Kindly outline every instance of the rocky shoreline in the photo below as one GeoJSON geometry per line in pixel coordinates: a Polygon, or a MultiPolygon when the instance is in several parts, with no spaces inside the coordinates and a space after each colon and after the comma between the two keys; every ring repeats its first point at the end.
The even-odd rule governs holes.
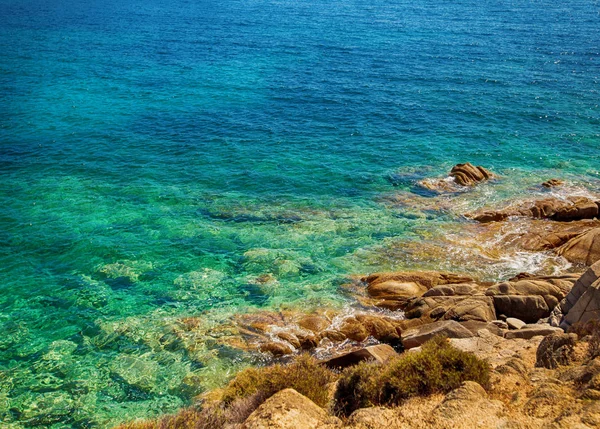
{"type": "MultiPolygon", "coordinates": [[[[448,392],[437,391],[382,407],[374,403],[341,417],[334,406],[340,382],[318,388],[330,391],[328,402],[319,406],[293,389],[283,389],[249,408],[250,414],[217,423],[232,428],[325,428],[520,427],[592,428],[600,425],[600,357],[593,350],[600,335],[600,245],[599,200],[580,196],[562,198],[555,197],[523,202],[499,209],[464,214],[481,235],[496,235],[501,228],[511,229],[511,222],[520,226],[496,239],[496,245],[534,252],[552,252],[570,262],[579,270],[548,275],[521,274],[499,282],[483,281],[467,274],[438,271],[385,272],[353,277],[342,288],[355,303],[349,311],[321,309],[308,313],[289,310],[238,315],[214,330],[216,341],[223,347],[263,354],[273,363],[288,363],[307,353],[317,359],[320,365],[343,374],[361,362],[383,366],[411,354],[423,353],[429,341],[444,337],[454,349],[472,354],[486,362],[491,372],[491,383],[486,387],[468,379],[448,392]]],[[[448,178],[429,179],[421,184],[425,189],[441,193],[461,192],[484,181],[497,179],[489,170],[466,163],[454,166],[448,178]]],[[[132,423],[122,428],[219,428],[199,411],[195,420],[183,418],[184,413],[155,422],[132,423]]],[[[192,341],[198,324],[192,317],[182,321],[177,334],[182,341],[192,341]]],[[[198,410],[208,403],[223,403],[218,391],[199,398],[198,410]]],[[[546,188],[561,186],[563,181],[552,179],[540,185],[546,188]]]]}

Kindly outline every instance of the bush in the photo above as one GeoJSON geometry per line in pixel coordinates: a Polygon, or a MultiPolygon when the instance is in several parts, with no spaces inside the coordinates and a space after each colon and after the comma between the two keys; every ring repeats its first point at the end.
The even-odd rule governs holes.
{"type": "Polygon", "coordinates": [[[264,400],[281,390],[288,388],[292,388],[322,407],[326,407],[328,402],[328,393],[325,386],[335,380],[336,376],[332,371],[321,365],[313,358],[307,355],[302,355],[289,365],[277,365],[261,368],[249,368],[237,375],[224,390],[222,399],[225,404],[229,404],[237,399],[246,398],[254,395],[260,397],[264,400]]]}
{"type": "Polygon", "coordinates": [[[415,353],[406,353],[384,366],[372,364],[363,364],[345,370],[342,374],[335,396],[335,412],[346,416],[358,408],[374,405],[397,405],[402,401],[414,396],[448,392],[460,386],[462,382],[469,380],[476,382],[489,389],[490,377],[490,368],[487,362],[479,359],[473,354],[454,349],[444,337],[436,337],[423,345],[421,352],[415,353]]]}

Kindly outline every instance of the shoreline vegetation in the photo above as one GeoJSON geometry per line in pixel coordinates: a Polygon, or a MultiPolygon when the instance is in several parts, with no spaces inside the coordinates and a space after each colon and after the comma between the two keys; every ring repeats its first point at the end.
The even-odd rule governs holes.
{"type": "MultiPolygon", "coordinates": [[[[497,283],[478,279],[476,274],[435,271],[386,272],[354,277],[340,288],[358,304],[350,313],[324,308],[309,312],[285,310],[238,315],[222,327],[221,345],[267,356],[269,365],[248,368],[237,374],[224,388],[203,393],[191,407],[156,420],[131,422],[120,425],[117,429],[312,428],[497,428],[590,428],[600,426],[600,231],[600,197],[577,195],[558,196],[551,191],[548,197],[464,214],[466,219],[464,233],[474,240],[493,242],[490,252],[505,250],[551,254],[570,262],[549,275],[522,273],[497,283]]],[[[486,169],[466,163],[455,166],[448,177],[424,180],[419,184],[434,195],[462,193],[487,180],[503,180],[486,169]]],[[[561,179],[550,179],[539,185],[549,191],[566,185],[561,179]]],[[[191,334],[199,325],[194,318],[187,318],[182,329],[191,334]]]]}

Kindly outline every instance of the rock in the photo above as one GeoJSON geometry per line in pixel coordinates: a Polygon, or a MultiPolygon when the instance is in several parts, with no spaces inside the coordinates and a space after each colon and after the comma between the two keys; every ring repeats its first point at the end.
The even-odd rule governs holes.
{"type": "Polygon", "coordinates": [[[298,321],[298,325],[302,328],[313,332],[318,333],[328,328],[331,322],[326,318],[322,316],[306,316],[298,321]]]}
{"type": "Polygon", "coordinates": [[[550,310],[544,300],[541,296],[529,296],[507,295],[496,295],[498,296],[493,296],[495,308],[497,313],[521,319],[527,322],[535,322],[541,318],[549,316],[550,310]]]}
{"type": "Polygon", "coordinates": [[[536,366],[550,369],[554,369],[561,365],[569,365],[574,359],[574,348],[577,335],[558,332],[547,336],[542,340],[538,347],[536,354],[536,366]]]}
{"type": "Polygon", "coordinates": [[[392,347],[386,344],[375,345],[367,347],[347,353],[346,354],[329,359],[323,362],[323,364],[330,368],[344,368],[355,365],[360,362],[367,361],[374,361],[380,363],[384,363],[390,359],[398,355],[392,347]]]}
{"type": "Polygon", "coordinates": [[[477,320],[485,322],[495,320],[496,316],[493,299],[487,296],[431,296],[414,299],[408,302],[405,309],[405,316],[408,318],[418,318],[429,315],[432,319],[442,317],[446,320],[466,321],[467,320],[477,320]],[[434,309],[437,310],[432,314],[434,309]]]}
{"type": "Polygon", "coordinates": [[[276,334],[277,337],[282,340],[287,342],[297,349],[301,348],[300,340],[299,340],[297,336],[290,332],[285,331],[281,331],[276,334]]]}
{"type": "Polygon", "coordinates": [[[506,321],[498,320],[494,320],[490,322],[490,323],[496,326],[501,329],[505,330],[509,329],[509,326],[506,321]]]}
{"type": "Polygon", "coordinates": [[[528,339],[532,338],[536,336],[545,336],[550,335],[556,333],[563,333],[562,329],[543,324],[539,324],[538,327],[528,327],[516,330],[507,331],[504,336],[507,339],[516,339],[514,338],[528,339]]]}
{"type": "Polygon", "coordinates": [[[437,423],[432,427],[466,427],[463,422],[468,421],[470,427],[486,428],[499,427],[505,426],[505,422],[500,418],[504,407],[500,401],[493,401],[488,399],[487,393],[482,386],[475,382],[471,381],[465,381],[460,387],[450,392],[438,406],[433,411],[432,415],[433,421],[437,423]]]}
{"type": "Polygon", "coordinates": [[[290,346],[282,342],[271,341],[260,344],[259,351],[265,353],[270,353],[274,356],[280,356],[289,354],[294,353],[290,346]]]}
{"type": "Polygon", "coordinates": [[[453,167],[450,173],[450,176],[453,177],[456,183],[462,186],[473,186],[489,179],[494,176],[488,171],[484,168],[480,166],[474,166],[468,162],[463,164],[458,164],[453,167]]]}
{"type": "Polygon", "coordinates": [[[550,219],[556,221],[573,221],[585,219],[592,219],[598,216],[599,211],[597,203],[589,198],[581,197],[570,197],[564,200],[556,198],[549,198],[533,201],[530,206],[522,209],[523,203],[518,206],[509,207],[498,211],[488,211],[468,216],[479,222],[484,223],[494,221],[501,221],[514,216],[522,216],[537,219],[550,219]]]}
{"type": "Polygon", "coordinates": [[[347,424],[351,429],[400,429],[407,427],[400,418],[397,411],[388,408],[380,407],[371,407],[359,409],[353,412],[348,419],[347,424]]]}
{"type": "Polygon", "coordinates": [[[349,339],[360,342],[365,340],[368,337],[369,333],[366,329],[361,322],[360,322],[354,317],[349,317],[344,320],[339,328],[339,332],[349,339]]]}
{"type": "Polygon", "coordinates": [[[413,272],[376,273],[363,278],[362,281],[367,284],[367,294],[374,299],[376,305],[394,310],[402,308],[410,298],[419,297],[432,288],[441,285],[471,282],[471,278],[443,272],[427,271],[417,271],[413,272]]]}
{"type": "Polygon", "coordinates": [[[242,429],[319,429],[332,428],[341,426],[341,422],[338,418],[330,416],[323,409],[319,407],[309,399],[292,389],[285,389],[273,395],[257,408],[246,420],[242,425],[242,429]]]}
{"type": "Polygon", "coordinates": [[[436,322],[415,328],[403,333],[402,342],[405,349],[409,349],[414,347],[418,347],[430,339],[437,335],[443,335],[449,338],[468,338],[473,336],[473,333],[456,321],[451,320],[449,321],[444,321],[436,322]]]}
{"type": "Polygon", "coordinates": [[[463,326],[476,335],[482,330],[486,330],[492,334],[502,337],[504,336],[504,330],[500,328],[494,324],[490,322],[485,322],[473,320],[469,320],[465,321],[458,322],[463,326]]]}
{"type": "Polygon", "coordinates": [[[510,329],[519,329],[523,328],[526,324],[526,323],[519,319],[511,317],[510,317],[506,319],[506,323],[510,329]]]}
{"type": "Polygon", "coordinates": [[[560,186],[564,184],[564,181],[559,179],[553,178],[554,179],[550,179],[542,183],[541,186],[548,188],[556,187],[560,186]]]}
{"type": "Polygon", "coordinates": [[[564,314],[568,313],[578,300],[593,283],[600,278],[600,261],[599,261],[588,268],[576,281],[573,287],[565,298],[561,303],[561,309],[564,314]]]}
{"type": "Polygon", "coordinates": [[[582,294],[566,315],[561,323],[562,328],[568,327],[577,322],[584,323],[593,319],[600,319],[600,279],[598,279],[588,287],[586,291],[582,294]]]}
{"type": "Polygon", "coordinates": [[[600,228],[595,228],[583,234],[571,239],[557,250],[557,254],[571,262],[590,266],[600,260],[600,228]]]}

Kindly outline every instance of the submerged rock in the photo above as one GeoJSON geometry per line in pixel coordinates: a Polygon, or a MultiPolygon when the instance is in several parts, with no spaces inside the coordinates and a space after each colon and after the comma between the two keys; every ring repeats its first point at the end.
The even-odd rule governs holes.
{"type": "Polygon", "coordinates": [[[551,188],[561,186],[564,184],[564,181],[560,179],[552,178],[542,183],[541,186],[545,187],[546,188],[551,188]]]}

